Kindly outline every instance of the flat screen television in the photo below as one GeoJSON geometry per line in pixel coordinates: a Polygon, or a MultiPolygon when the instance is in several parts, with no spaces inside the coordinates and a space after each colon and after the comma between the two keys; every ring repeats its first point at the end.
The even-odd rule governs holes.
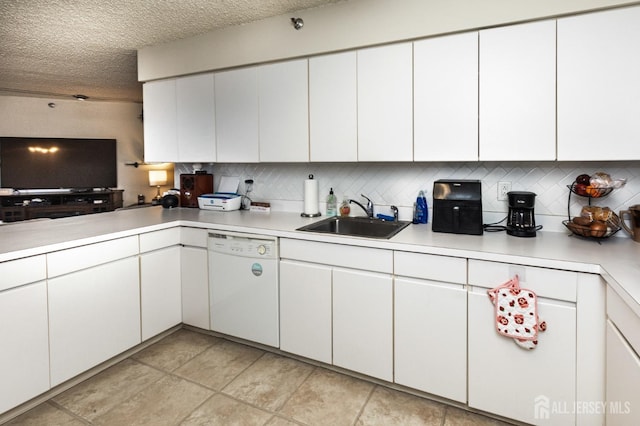
{"type": "Polygon", "coordinates": [[[89,190],[95,188],[117,188],[116,139],[88,139],[40,138],[0,137],[0,187],[18,189],[56,189],[89,190]]]}

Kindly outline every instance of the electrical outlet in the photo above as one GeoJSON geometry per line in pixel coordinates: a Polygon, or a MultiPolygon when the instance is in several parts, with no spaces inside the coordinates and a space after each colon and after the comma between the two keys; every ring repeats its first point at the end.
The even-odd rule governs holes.
{"type": "Polygon", "coordinates": [[[497,200],[502,201],[507,200],[508,196],[507,195],[511,190],[511,182],[501,181],[502,182],[498,182],[497,189],[497,200]]]}

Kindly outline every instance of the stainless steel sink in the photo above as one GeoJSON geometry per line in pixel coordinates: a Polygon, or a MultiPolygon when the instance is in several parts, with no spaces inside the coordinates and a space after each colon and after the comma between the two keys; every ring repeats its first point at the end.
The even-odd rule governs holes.
{"type": "Polygon", "coordinates": [[[408,221],[387,221],[365,217],[331,217],[326,219],[307,225],[297,229],[299,231],[315,232],[339,235],[353,236],[386,239],[390,238],[412,223],[408,221]]]}

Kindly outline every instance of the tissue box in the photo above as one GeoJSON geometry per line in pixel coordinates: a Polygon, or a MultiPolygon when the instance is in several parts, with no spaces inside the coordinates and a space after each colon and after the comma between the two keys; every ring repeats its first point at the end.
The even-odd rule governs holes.
{"type": "Polygon", "coordinates": [[[218,192],[210,194],[204,194],[198,197],[198,204],[200,209],[208,210],[229,211],[239,210],[241,206],[241,196],[236,193],[227,193],[218,192]]]}

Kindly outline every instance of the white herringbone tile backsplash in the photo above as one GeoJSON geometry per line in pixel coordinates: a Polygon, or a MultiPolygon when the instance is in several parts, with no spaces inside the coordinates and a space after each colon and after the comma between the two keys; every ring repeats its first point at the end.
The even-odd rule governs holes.
{"type": "MultiPolygon", "coordinates": [[[[386,214],[385,206],[396,205],[406,214],[410,212],[418,192],[424,190],[431,208],[433,181],[440,179],[477,179],[482,182],[483,204],[485,222],[504,217],[508,209],[507,201],[497,201],[497,184],[501,181],[512,182],[512,190],[531,191],[537,193],[535,211],[537,219],[559,223],[561,227],[545,226],[546,230],[562,230],[561,222],[568,214],[568,186],[572,183],[576,176],[583,173],[592,174],[598,171],[605,171],[615,178],[626,178],[628,183],[605,198],[593,200],[593,204],[609,207],[617,212],[635,204],[640,204],[640,162],[564,162],[518,163],[466,162],[462,163],[346,163],[214,164],[204,165],[204,169],[214,174],[214,185],[216,189],[219,176],[237,176],[241,179],[240,192],[244,192],[243,180],[254,179],[252,199],[272,202],[272,210],[301,211],[303,199],[303,182],[310,173],[319,181],[321,212],[324,212],[324,200],[332,186],[339,202],[344,195],[360,201],[360,193],[368,196],[386,214]]],[[[570,209],[573,215],[578,214],[582,205],[587,204],[588,199],[572,195],[570,209]]],[[[176,164],[176,175],[193,172],[192,164],[176,164]]]]}

